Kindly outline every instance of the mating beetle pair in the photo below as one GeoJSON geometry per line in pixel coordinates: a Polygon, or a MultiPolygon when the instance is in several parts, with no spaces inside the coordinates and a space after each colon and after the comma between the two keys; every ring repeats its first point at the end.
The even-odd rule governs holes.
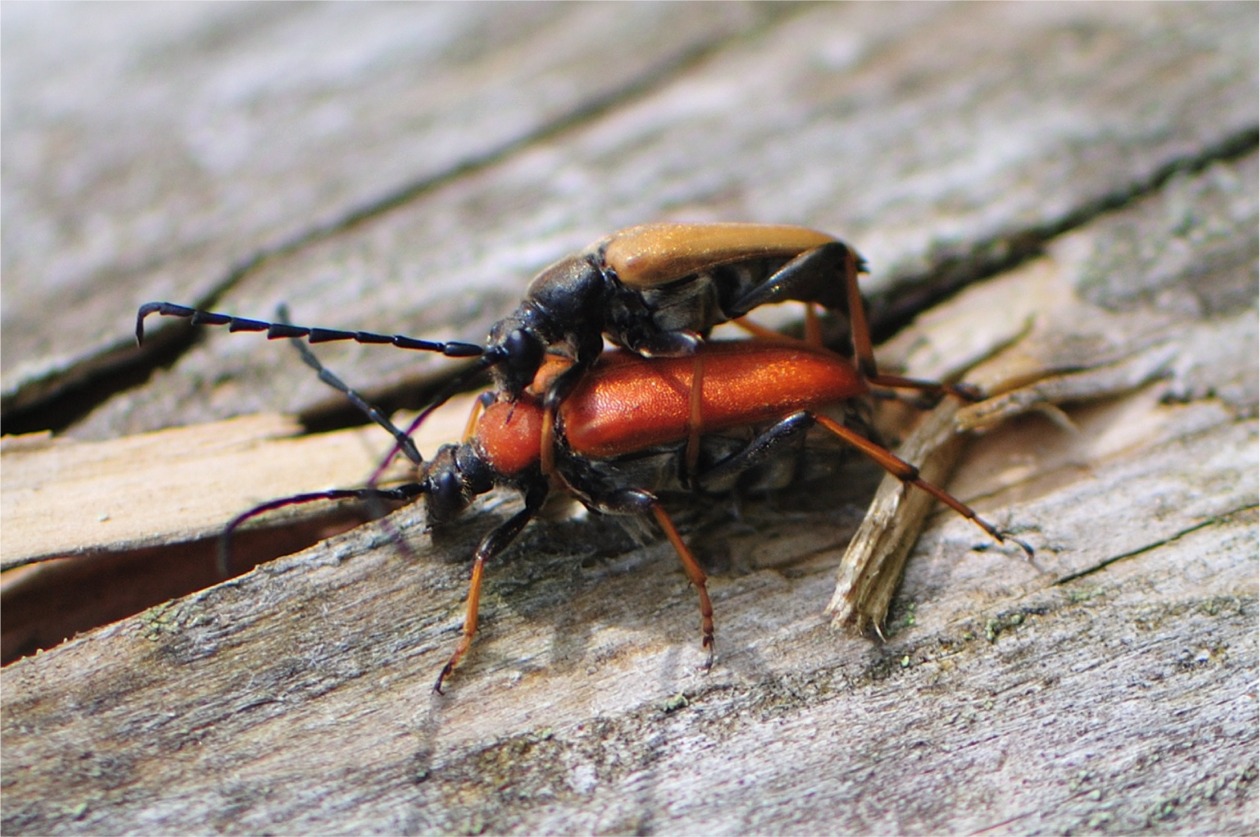
{"type": "Polygon", "coordinates": [[[152,313],[315,342],[350,340],[482,358],[476,369],[493,369],[496,383],[468,441],[442,447],[431,461],[423,462],[406,432],[398,430],[302,349],[304,360],[390,431],[419,467],[416,481],[400,486],[319,492],[271,501],[236,518],[229,529],[260,513],[293,503],[350,497],[405,501],[425,496],[431,522],[451,520],[478,495],[500,485],[522,491],[526,507],[486,535],[476,551],[461,641],[434,684],[437,690],[468,649],[476,629],[480,588],[486,562],[501,554],[538,511],[553,486],[559,484],[596,512],[653,516],[675,548],[701,601],[703,644],[712,660],[713,622],[705,575],[658,499],[657,492],[677,489],[722,490],[734,476],[772,460],[815,424],[869,456],[905,483],[930,493],[999,541],[1010,538],[942,489],[920,479],[917,469],[853,430],[817,412],[819,408],[867,395],[873,387],[907,388],[974,398],[974,390],[878,373],[856,281],[863,262],[846,244],[809,229],[750,225],[650,225],[615,234],[538,275],[518,310],[495,326],[487,346],[269,323],[156,302],[140,308],[136,335],[141,338],[144,318],[152,313]],[[710,328],[765,303],[785,300],[816,303],[848,315],[854,360],[796,341],[702,342],[710,328]],[[549,350],[566,358],[560,369],[539,371],[549,350]],[[603,334],[625,349],[601,355],[603,334]]]}
{"type": "MultiPolygon", "coordinates": [[[[136,338],[143,339],[143,320],[150,314],[191,318],[192,324],[227,325],[230,331],[266,331],[268,338],[304,338],[313,343],[352,341],[440,353],[454,357],[479,357],[475,366],[445,389],[417,422],[484,370],[491,370],[497,390],[515,398],[533,382],[547,352],[557,352],[573,361],[572,366],[552,382],[545,396],[545,437],[556,407],[601,354],[604,339],[649,358],[689,356],[714,326],[741,317],[762,304],[792,300],[818,304],[837,312],[862,308],[855,276],[865,268],[862,259],[844,243],[823,233],[801,227],[745,224],[650,224],[619,231],[546,268],[531,282],[518,309],[492,327],[487,345],[422,340],[405,336],[303,326],[236,317],[165,302],[147,303],[138,312],[136,338]]],[[[401,449],[418,465],[420,458],[406,434],[395,434],[401,449]]],[[[550,461],[549,446],[544,442],[544,465],[550,461]]],[[[865,356],[870,357],[869,338],[865,338],[865,356]]]]}

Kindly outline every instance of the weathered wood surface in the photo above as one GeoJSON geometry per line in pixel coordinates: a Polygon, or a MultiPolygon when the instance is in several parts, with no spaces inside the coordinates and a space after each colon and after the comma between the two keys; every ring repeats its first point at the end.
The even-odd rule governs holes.
{"type": "MultiPolygon", "coordinates": [[[[970,524],[937,510],[912,553],[882,644],[830,628],[823,614],[870,475],[744,506],[742,519],[684,514],[712,569],[720,659],[701,676],[694,600],[667,545],[631,537],[614,520],[564,519],[533,527],[487,582],[482,634],[444,699],[428,691],[456,636],[471,546],[506,511],[495,498],[453,530],[430,538],[419,506],[392,516],[416,554],[403,557],[377,523],[3,669],[3,832],[175,831],[1134,831],[1254,832],[1257,815],[1257,319],[1256,6],[1165,5],[646,7],[629,19],[616,7],[420,7],[426,23],[408,34],[395,8],[358,11],[352,28],[325,7],[158,10],[123,21],[140,52],[81,42],[94,74],[73,92],[32,55],[31,92],[18,89],[19,31],[58,18],[5,19],[4,394],[18,404],[29,379],[97,367],[129,330],[129,308],[156,295],[263,315],[282,299],[309,321],[468,338],[510,307],[529,272],[608,229],[653,217],[793,221],[843,233],[872,261],[877,313],[944,278],[974,286],[926,314],[880,353],[924,376],[994,353],[972,377],[1012,393],[982,408],[1044,409],[1012,420],[968,447],[950,488],[1038,546],[1036,564],[980,543],[970,524]],[[110,114],[137,123],[92,160],[113,177],[45,180],[58,136],[37,103],[76,102],[123,78],[175,92],[116,96],[110,114]],[[206,168],[192,188],[179,166],[140,167],[162,127],[146,107],[192,126],[178,141],[230,170],[206,168]],[[494,107],[507,89],[523,99],[514,125],[491,141],[460,120],[494,107]],[[149,222],[81,182],[109,183],[153,213],[149,222]],[[391,193],[403,199],[350,225],[335,222],[391,193]],[[321,60],[308,70],[282,60],[300,42],[321,60]],[[455,149],[435,158],[424,144],[442,130],[455,149]],[[231,265],[261,252],[275,255],[235,276],[231,265]],[[548,88],[521,61],[551,65],[548,88]],[[309,49],[330,28],[339,50],[309,49]]],[[[93,439],[261,409],[311,410],[328,398],[281,346],[209,334],[147,383],[108,400],[69,432],[93,439]]],[[[438,369],[401,352],[330,350],[333,365],[370,389],[386,390],[438,369]]],[[[82,136],[112,130],[86,116],[82,136]]]]}
{"type": "MultiPolygon", "coordinates": [[[[677,12],[653,5],[617,11],[512,3],[479,10],[459,4],[366,9],[335,5],[311,9],[264,5],[191,11],[122,9],[6,10],[4,123],[6,216],[22,220],[4,231],[5,294],[3,394],[7,411],[26,406],[132,356],[128,329],[119,329],[145,299],[211,300],[248,277],[257,289],[273,283],[255,268],[270,259],[310,252],[310,244],[439,188],[634,94],[771,15],[748,5],[677,12]]],[[[463,289],[478,265],[461,278],[450,261],[499,243],[455,234],[478,221],[439,202],[421,212],[432,230],[390,257],[396,264],[362,263],[347,250],[336,265],[310,266],[343,292],[308,309],[302,303],[327,289],[287,283],[271,300],[287,300],[303,312],[369,320],[388,308],[358,302],[364,285],[395,281],[390,308],[401,286],[432,315],[422,326],[468,317],[473,302],[449,303],[450,280],[463,289]],[[411,264],[414,251],[434,250],[433,262],[411,264]],[[415,298],[417,284],[438,292],[415,298]]]]}

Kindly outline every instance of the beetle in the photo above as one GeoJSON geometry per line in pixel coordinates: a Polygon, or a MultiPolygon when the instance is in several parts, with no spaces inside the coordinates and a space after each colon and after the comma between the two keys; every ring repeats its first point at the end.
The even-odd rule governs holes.
{"type": "MultiPolygon", "coordinates": [[[[468,441],[441,446],[432,459],[421,464],[415,481],[392,488],[341,489],[282,498],[247,511],[228,524],[228,533],[256,515],[290,504],[345,498],[410,501],[424,496],[430,524],[449,523],[479,495],[497,487],[513,488],[524,495],[524,508],[486,534],[475,551],[461,639],[433,685],[437,692],[471,646],[477,625],[480,594],[486,564],[503,553],[541,508],[553,487],[566,490],[595,512],[651,517],[666,535],[699,597],[706,669],[713,660],[714,617],[704,572],[657,496],[669,490],[724,491],[738,475],[765,464],[814,426],[864,453],[907,485],[931,494],[1000,542],[1012,541],[1031,556],[1033,547],[991,524],[945,490],[921,478],[916,468],[856,431],[819,412],[825,406],[844,403],[871,393],[873,384],[857,362],[799,341],[707,342],[694,353],[703,360],[703,380],[697,382],[692,358],[647,358],[621,349],[604,353],[559,406],[556,418],[554,473],[543,473],[541,432],[546,413],[545,397],[557,371],[547,366],[533,386],[514,399],[492,391],[468,441]],[[690,438],[700,433],[698,466],[688,466],[690,438]]],[[[882,385],[922,389],[927,382],[896,378],[882,385]]]]}
{"type": "Polygon", "coordinates": [[[819,305],[843,315],[862,317],[856,274],[865,271],[865,261],[847,244],[828,234],[798,226],[737,223],[655,223],[622,229],[547,267],[532,280],[518,309],[491,327],[487,344],[433,341],[408,337],[247,319],[166,302],[149,302],[138,309],[136,339],[143,343],[143,321],[151,314],[187,318],[194,324],[227,325],[230,331],[266,331],[268,338],[304,338],[312,343],[348,340],[478,359],[474,366],[442,390],[406,433],[394,435],[400,448],[417,464],[420,456],[406,437],[436,407],[483,370],[490,369],[496,390],[514,398],[532,384],[547,352],[559,353],[573,361],[568,370],[553,379],[544,397],[543,454],[545,471],[551,468],[551,432],[555,410],[603,351],[604,339],[646,357],[681,357],[693,354],[714,325],[740,318],[763,304],[793,300],[819,305]]]}

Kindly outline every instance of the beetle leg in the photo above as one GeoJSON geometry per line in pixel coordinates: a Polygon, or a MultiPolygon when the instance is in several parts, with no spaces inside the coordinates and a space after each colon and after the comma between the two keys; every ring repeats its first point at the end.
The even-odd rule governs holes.
{"type": "Polygon", "coordinates": [[[852,307],[852,297],[848,292],[848,284],[856,285],[856,276],[862,269],[862,262],[853,250],[841,242],[831,242],[801,253],[735,302],[727,313],[732,318],[742,316],[762,305],[796,300],[819,303],[831,309],[840,309],[846,305],[852,307]],[[845,285],[837,286],[835,279],[837,271],[845,285]]]}
{"type": "MultiPolygon", "coordinates": [[[[847,310],[855,362],[863,376],[872,379],[879,376],[864,305],[857,280],[858,274],[865,271],[865,264],[856,252],[841,242],[831,242],[800,254],[735,303],[731,316],[741,316],[763,304],[795,300],[819,303],[832,310],[847,310]],[[834,286],[837,272],[843,287],[834,286]]],[[[806,341],[817,339],[811,332],[807,309],[806,341]]]]}
{"type": "Polygon", "coordinates": [[[859,370],[871,385],[904,388],[918,389],[938,394],[949,393],[967,401],[978,401],[983,399],[982,393],[974,387],[966,384],[952,385],[879,373],[875,358],[865,308],[857,281],[857,270],[846,270],[844,274],[848,304],[851,336],[854,358],[859,370]]]}
{"type": "Polygon", "coordinates": [[[832,281],[831,271],[838,269],[844,286],[844,298],[848,313],[854,358],[859,370],[869,383],[876,386],[917,389],[937,394],[949,393],[968,401],[976,401],[984,397],[978,390],[965,384],[953,385],[883,374],[878,371],[864,305],[856,277],[863,269],[863,264],[855,252],[839,241],[802,253],[743,297],[734,306],[733,316],[741,316],[759,305],[795,299],[807,302],[805,342],[815,345],[821,345],[821,335],[813,303],[817,302],[833,308],[837,305],[834,289],[822,283],[832,281]]]}
{"type": "Polygon", "coordinates": [[[901,459],[888,450],[849,428],[829,418],[804,411],[799,411],[781,420],[760,434],[741,450],[720,462],[700,475],[700,482],[720,480],[742,472],[767,460],[779,447],[818,424],[841,440],[856,448],[905,484],[914,486],[926,492],[978,526],[997,541],[1003,543],[1010,540],[1032,557],[1033,551],[1031,546],[1007,532],[1003,532],[981,517],[971,508],[940,487],[921,478],[917,468],[901,459]]]}
{"type": "Polygon", "coordinates": [[[591,498],[591,503],[599,509],[608,513],[645,515],[650,513],[664,532],[680,558],[685,573],[698,594],[701,614],[702,646],[708,653],[703,667],[706,671],[711,667],[714,655],[714,628],[713,609],[707,588],[707,577],[697,560],[657,498],[649,492],[637,489],[624,489],[591,498]]]}
{"type": "Polygon", "coordinates": [[[641,335],[632,341],[625,341],[624,347],[644,357],[650,358],[661,357],[682,357],[694,354],[703,342],[703,337],[696,332],[680,330],[641,335]]]}
{"type": "Polygon", "coordinates": [[[901,389],[913,389],[928,393],[934,396],[950,394],[968,402],[977,402],[983,400],[985,396],[983,392],[973,385],[964,383],[954,384],[948,384],[936,381],[911,378],[880,373],[866,377],[869,385],[901,389]]]}
{"type": "Polygon", "coordinates": [[[685,478],[690,479],[696,474],[700,453],[700,437],[703,430],[703,375],[704,369],[703,356],[697,352],[693,358],[692,382],[689,394],[689,412],[687,426],[687,445],[685,451],[685,478]]]}
{"type": "Polygon", "coordinates": [[[527,489],[525,508],[489,532],[480,543],[475,554],[466,606],[466,611],[460,639],[453,654],[442,669],[433,687],[436,693],[442,694],[442,684],[469,650],[477,627],[479,603],[485,563],[501,554],[521,532],[542,506],[547,494],[547,483],[542,481],[527,489]]]}
{"type": "Polygon", "coordinates": [[[918,468],[895,456],[892,452],[825,416],[807,414],[822,427],[872,459],[904,484],[912,485],[926,492],[978,526],[998,542],[1005,543],[1008,539],[1018,545],[1031,558],[1034,552],[1030,545],[1006,532],[1001,531],[978,515],[974,510],[941,488],[921,478],[918,468]]]}
{"type": "Polygon", "coordinates": [[[812,346],[821,348],[823,344],[821,325],[816,305],[812,302],[806,301],[805,306],[804,337],[805,342],[812,346]]]}
{"type": "Polygon", "coordinates": [[[468,443],[474,436],[477,422],[486,408],[494,399],[495,393],[488,391],[483,393],[475,400],[465,427],[461,442],[468,443]]]}
{"type": "Polygon", "coordinates": [[[842,272],[847,300],[851,340],[855,361],[860,372],[869,379],[879,375],[874,355],[873,346],[864,302],[858,285],[857,276],[864,269],[859,258],[857,264],[852,266],[847,262],[842,272]]]}
{"type": "MultiPolygon", "coordinates": [[[[799,340],[807,345],[818,348],[823,348],[821,326],[816,305],[811,302],[805,302],[804,336],[799,340]]],[[[798,340],[799,339],[758,324],[742,316],[730,321],[735,326],[762,340],[781,342],[798,340]]]]}
{"type": "Polygon", "coordinates": [[[770,341],[790,341],[796,339],[790,336],[758,324],[743,316],[729,321],[735,326],[760,339],[770,341]]]}
{"type": "Polygon", "coordinates": [[[703,489],[705,483],[719,482],[740,474],[771,459],[781,447],[800,437],[814,425],[814,420],[809,412],[799,411],[779,421],[759,434],[743,448],[698,475],[697,482],[703,489]]]}
{"type": "Polygon", "coordinates": [[[685,572],[691,583],[696,589],[699,597],[702,622],[702,647],[707,650],[707,658],[702,668],[707,671],[711,668],[714,657],[714,625],[712,604],[707,589],[707,577],[694,555],[684,541],[670,518],[658,501],[654,501],[651,506],[653,515],[680,557],[685,572]]]}
{"type": "Polygon", "coordinates": [[[555,472],[555,418],[561,403],[572,391],[598,359],[603,350],[603,336],[597,333],[590,339],[583,342],[574,353],[573,364],[556,376],[548,388],[543,401],[543,416],[540,443],[540,467],[544,477],[548,477],[555,472]]]}
{"type": "Polygon", "coordinates": [[[555,410],[544,409],[542,416],[540,439],[540,469],[542,474],[549,477],[555,472],[555,410]]]}

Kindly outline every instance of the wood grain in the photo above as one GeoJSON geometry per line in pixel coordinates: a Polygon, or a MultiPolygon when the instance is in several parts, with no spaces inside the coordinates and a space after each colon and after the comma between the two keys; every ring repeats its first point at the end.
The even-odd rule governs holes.
{"type": "MultiPolygon", "coordinates": [[[[136,7],[60,43],[85,55],[78,71],[17,35],[62,31],[64,17],[4,6],[4,360],[6,409],[31,409],[124,346],[134,305],[162,295],[261,317],[286,300],[304,322],[470,339],[509,309],[532,270],[616,227],[665,217],[801,223],[840,234],[868,257],[877,319],[921,314],[878,351],[882,362],[931,378],[961,369],[1000,395],[954,420],[984,434],[964,444],[950,490],[1037,547],[1037,561],[992,546],[964,519],[931,509],[879,639],[833,628],[823,609],[880,473],[855,463],[825,482],[730,508],[678,504],[679,521],[711,571],[719,660],[702,675],[696,602],[667,543],[612,519],[564,512],[531,527],[488,577],[478,641],[440,699],[429,688],[457,638],[470,551],[519,501],[495,494],[452,528],[428,533],[420,504],[80,637],[1,670],[4,833],[401,832],[1254,832],[1257,815],[1257,227],[1257,11],[1255,5],[860,5],[707,7],[464,6],[363,8],[363,34],[332,7],[136,7]],[[173,135],[196,177],[149,146],[173,135]],[[117,92],[112,119],[81,99],[117,92]],[[56,102],[82,115],[57,129],[56,102]]],[[[328,397],[286,349],[247,336],[205,333],[142,383],[104,398],[66,429],[77,444],[138,445],[137,433],[261,412],[317,413],[328,397]]],[[[394,392],[442,372],[442,363],[398,352],[328,348],[332,366],[370,392],[394,392]]],[[[215,456],[177,444],[166,465],[212,479],[215,456]]],[[[5,499],[4,553],[18,530],[5,499]]],[[[7,496],[15,447],[0,452],[7,496]]],[[[75,549],[93,549],[99,521],[75,549]]],[[[139,489],[131,505],[163,499],[139,489]]]]}

